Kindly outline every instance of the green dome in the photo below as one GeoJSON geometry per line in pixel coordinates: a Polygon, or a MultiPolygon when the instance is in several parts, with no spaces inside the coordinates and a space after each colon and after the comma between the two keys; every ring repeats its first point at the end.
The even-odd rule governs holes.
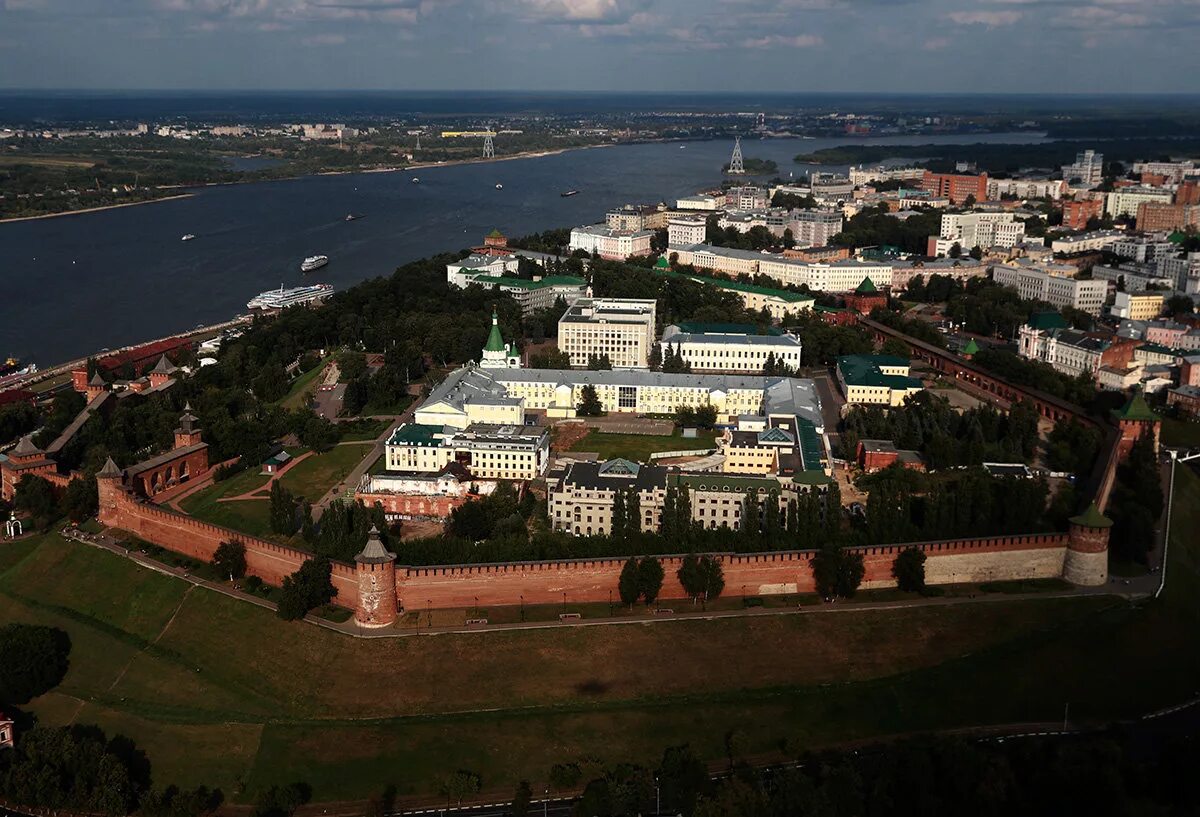
{"type": "Polygon", "coordinates": [[[494,308],[492,319],[492,327],[487,341],[484,348],[485,352],[498,352],[502,353],[506,352],[506,347],[501,334],[498,324],[498,317],[494,308]]]}

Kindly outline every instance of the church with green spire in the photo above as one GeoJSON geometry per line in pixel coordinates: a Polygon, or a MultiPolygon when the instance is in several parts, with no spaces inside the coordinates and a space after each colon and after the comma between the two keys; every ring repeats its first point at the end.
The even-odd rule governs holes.
{"type": "Polygon", "coordinates": [[[521,360],[519,355],[515,353],[510,344],[504,342],[498,323],[498,315],[494,307],[492,318],[492,326],[486,343],[482,351],[480,362],[480,367],[494,369],[512,369],[521,368],[521,360]]]}

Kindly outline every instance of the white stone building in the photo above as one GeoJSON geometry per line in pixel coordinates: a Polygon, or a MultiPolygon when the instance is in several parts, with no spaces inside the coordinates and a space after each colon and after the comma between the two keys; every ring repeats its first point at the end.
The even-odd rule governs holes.
{"type": "Polygon", "coordinates": [[[656,300],[582,298],[578,300],[567,309],[558,322],[558,349],[570,356],[572,366],[586,367],[591,356],[599,357],[607,355],[614,368],[647,368],[656,333],[656,300]]]}
{"type": "Polygon", "coordinates": [[[769,359],[794,369],[801,365],[801,343],[795,336],[787,334],[757,334],[754,326],[691,325],[670,325],[663,330],[662,343],[664,349],[669,346],[687,362],[693,372],[707,372],[762,373],[769,359]]]}
{"type": "Polygon", "coordinates": [[[569,247],[570,251],[581,250],[590,254],[594,253],[605,259],[614,260],[625,260],[633,256],[647,255],[651,253],[651,243],[654,233],[648,230],[631,231],[627,230],[617,230],[601,225],[575,227],[571,232],[569,247]]]}
{"type": "Polygon", "coordinates": [[[1062,265],[1046,265],[1024,264],[1019,260],[1010,263],[993,265],[992,275],[996,283],[1016,289],[1022,298],[1043,301],[1057,307],[1072,307],[1099,316],[1107,297],[1108,282],[1103,280],[1076,279],[1072,276],[1078,272],[1074,267],[1062,265]]]}

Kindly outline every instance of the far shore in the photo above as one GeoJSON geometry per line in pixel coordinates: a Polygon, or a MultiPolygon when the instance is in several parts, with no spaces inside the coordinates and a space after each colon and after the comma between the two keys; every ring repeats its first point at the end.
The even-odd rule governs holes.
{"type": "Polygon", "coordinates": [[[127,202],[108,205],[27,216],[13,217],[0,219],[0,224],[53,218],[97,212],[114,209],[144,205],[192,197],[195,193],[184,193],[132,202],[127,202]]]}

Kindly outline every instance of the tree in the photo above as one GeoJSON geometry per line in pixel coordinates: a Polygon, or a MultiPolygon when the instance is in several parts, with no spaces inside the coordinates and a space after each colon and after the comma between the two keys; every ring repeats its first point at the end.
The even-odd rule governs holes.
{"type": "Polygon", "coordinates": [[[33,475],[25,475],[18,481],[13,501],[14,508],[27,514],[35,527],[45,530],[49,528],[59,516],[59,508],[52,484],[42,477],[33,475]]]}
{"type": "Polygon", "coordinates": [[[220,544],[214,553],[212,560],[212,564],[222,576],[228,576],[232,582],[244,577],[247,569],[245,545],[241,542],[225,541],[220,544]]]}
{"type": "Polygon", "coordinates": [[[0,628],[0,697],[0,705],[22,705],[56,687],[62,680],[69,666],[70,638],[66,632],[53,627],[12,623],[0,628]]]}
{"type": "Polygon", "coordinates": [[[251,813],[251,817],[291,817],[300,806],[308,802],[311,796],[311,788],[305,783],[296,782],[285,786],[273,785],[259,796],[251,813]]]}
{"type": "Polygon", "coordinates": [[[810,559],[818,594],[827,599],[838,597],[849,598],[854,595],[865,574],[865,570],[862,555],[856,552],[851,552],[836,544],[827,544],[810,559]]]}
{"type": "Polygon", "coordinates": [[[453,799],[460,806],[464,798],[478,794],[481,788],[481,777],[476,773],[468,770],[460,769],[444,778],[440,787],[441,794],[446,797],[448,802],[453,799]]]}
{"type": "Polygon", "coordinates": [[[581,400],[577,407],[577,412],[580,416],[589,417],[593,417],[602,416],[604,413],[602,404],[593,385],[589,384],[583,386],[580,393],[581,400]]]}
{"type": "Polygon", "coordinates": [[[62,510],[71,521],[78,524],[96,515],[98,511],[98,491],[95,477],[74,479],[69,482],[64,492],[62,502],[62,510]]]}
{"type": "Polygon", "coordinates": [[[622,603],[630,607],[637,601],[641,593],[639,582],[639,564],[637,558],[630,556],[624,564],[618,582],[618,592],[622,603]]]}
{"type": "Polygon", "coordinates": [[[908,592],[922,592],[925,588],[925,567],[926,557],[923,551],[914,547],[910,547],[901,552],[895,559],[892,568],[892,575],[896,579],[899,589],[908,592]]]}
{"type": "Polygon", "coordinates": [[[712,786],[706,765],[687,744],[665,749],[661,762],[655,773],[660,785],[661,806],[669,813],[692,814],[698,798],[710,791],[712,786]]]}
{"type": "Polygon", "coordinates": [[[627,530],[626,492],[617,489],[614,493],[612,516],[612,521],[610,535],[616,541],[622,540],[626,536],[627,530]]]}
{"type": "Polygon", "coordinates": [[[295,620],[303,618],[310,610],[327,603],[337,594],[331,580],[331,563],[325,557],[315,557],[305,561],[296,572],[284,578],[279,599],[277,613],[283,620],[295,620]]]}
{"type": "Polygon", "coordinates": [[[948,252],[948,256],[951,258],[960,258],[962,254],[962,248],[960,242],[954,242],[951,246],[948,252]]]}
{"type": "Polygon", "coordinates": [[[638,590],[647,605],[654,603],[660,593],[664,579],[664,571],[660,561],[651,555],[641,559],[638,565],[637,580],[638,590]]]}
{"type": "Polygon", "coordinates": [[[699,598],[707,601],[718,597],[724,588],[723,568],[716,558],[707,554],[698,557],[694,554],[689,553],[684,558],[677,572],[677,576],[685,591],[694,601],[699,598]]]}
{"type": "Polygon", "coordinates": [[[582,771],[577,763],[559,763],[552,766],[549,773],[549,783],[551,788],[558,792],[564,792],[576,788],[582,777],[582,771]]]}
{"type": "Polygon", "coordinates": [[[612,363],[608,353],[598,355],[590,354],[588,359],[587,368],[594,371],[605,370],[612,370],[612,363]]]}
{"type": "Polygon", "coordinates": [[[511,817],[527,817],[530,813],[532,798],[532,789],[528,780],[521,780],[514,794],[510,809],[511,817]]]}
{"type": "Polygon", "coordinates": [[[272,484],[270,495],[270,506],[269,515],[271,532],[289,536],[297,532],[298,528],[296,516],[296,500],[289,490],[285,488],[279,480],[274,480],[272,484]]]}

